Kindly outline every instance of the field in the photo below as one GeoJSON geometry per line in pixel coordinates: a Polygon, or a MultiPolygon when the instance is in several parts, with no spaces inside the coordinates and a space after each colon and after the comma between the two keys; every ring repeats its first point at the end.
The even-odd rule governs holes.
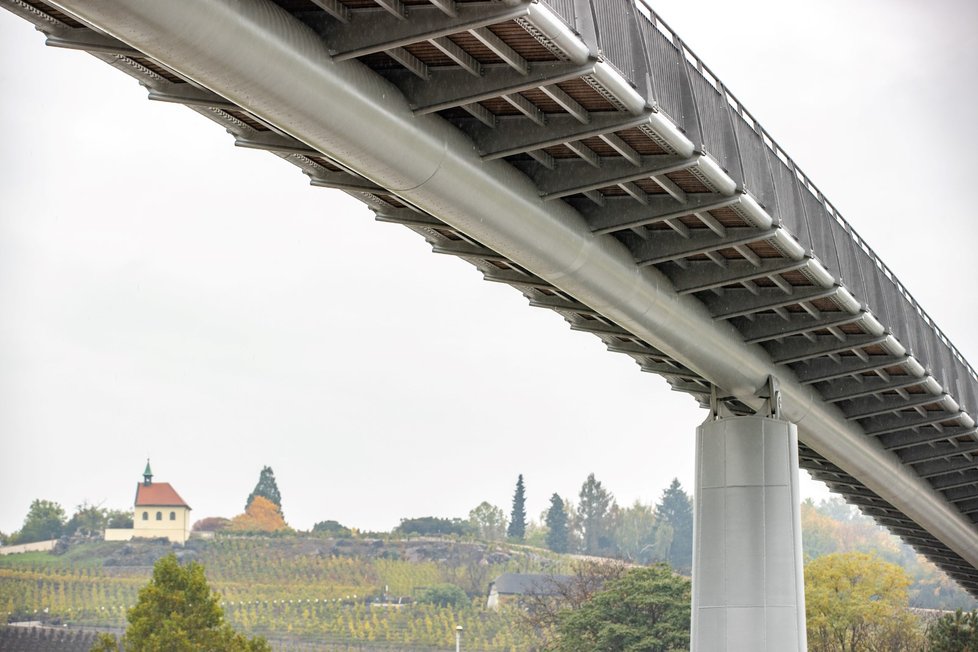
{"type": "MultiPolygon", "coordinates": [[[[181,555],[204,564],[210,585],[220,593],[227,618],[241,633],[264,635],[280,648],[297,649],[315,645],[317,649],[445,650],[454,647],[456,625],[464,627],[465,649],[495,651],[526,649],[528,645],[510,613],[487,611],[484,606],[489,581],[503,572],[562,572],[568,563],[548,553],[479,544],[436,540],[368,541],[347,539],[228,537],[207,541],[191,541],[181,555]],[[442,606],[415,601],[424,588],[449,583],[462,587],[472,599],[468,604],[442,606]]],[[[127,609],[135,603],[139,589],[150,579],[153,561],[172,549],[168,544],[91,542],[75,545],[63,554],[29,553],[0,557],[0,613],[8,620],[38,620],[71,626],[123,628],[127,609]]]]}

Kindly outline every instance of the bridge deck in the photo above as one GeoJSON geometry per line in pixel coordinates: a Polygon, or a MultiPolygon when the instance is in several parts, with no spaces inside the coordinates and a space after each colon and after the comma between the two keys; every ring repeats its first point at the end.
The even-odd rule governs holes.
{"type": "MultiPolygon", "coordinates": [[[[529,177],[545,200],[573,206],[594,233],[619,240],[640,266],[652,266],[666,275],[678,294],[697,297],[716,321],[732,323],[747,344],[757,344],[794,379],[808,386],[923,480],[978,530],[978,438],[972,412],[978,403],[978,376],[907,291],[787,154],[669,27],[645,5],[629,0],[550,0],[546,3],[427,0],[275,0],[277,4],[320,35],[335,60],[357,59],[401,91],[416,115],[437,114],[468,136],[485,161],[503,159],[529,177]]],[[[289,136],[268,121],[192,82],[166,65],[39,0],[0,0],[2,6],[39,26],[53,46],[85,50],[147,86],[151,99],[183,104],[228,129],[239,146],[268,150],[303,170],[314,185],[342,189],[371,206],[380,221],[401,223],[427,240],[435,252],[460,257],[480,269],[486,280],[513,285],[533,306],[558,311],[573,329],[595,333],[611,351],[632,356],[644,371],[663,375],[674,388],[709,406],[711,383],[677,356],[668,354],[530,270],[323,153],[289,136]]],[[[978,570],[935,536],[841,468],[845,460],[830,460],[805,443],[800,448],[802,467],[921,552],[978,597],[978,570]]],[[[738,397],[720,397],[733,413],[752,412],[738,397]]]]}

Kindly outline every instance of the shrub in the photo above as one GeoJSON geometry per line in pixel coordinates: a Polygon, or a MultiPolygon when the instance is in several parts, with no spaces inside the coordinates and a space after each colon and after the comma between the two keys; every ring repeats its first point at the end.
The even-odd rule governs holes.
{"type": "Polygon", "coordinates": [[[459,587],[453,584],[442,584],[425,588],[418,594],[417,601],[420,603],[433,604],[442,607],[456,607],[460,608],[468,605],[469,601],[468,597],[464,591],[459,587]]]}

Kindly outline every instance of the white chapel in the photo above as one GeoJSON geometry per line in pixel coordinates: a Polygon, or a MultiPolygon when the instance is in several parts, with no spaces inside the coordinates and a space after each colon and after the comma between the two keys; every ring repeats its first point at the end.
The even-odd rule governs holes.
{"type": "Polygon", "coordinates": [[[166,538],[175,543],[185,543],[190,533],[190,507],[169,483],[152,481],[153,476],[148,459],[142,482],[137,484],[134,508],[132,529],[106,529],[105,540],[129,540],[135,538],[166,538]]]}

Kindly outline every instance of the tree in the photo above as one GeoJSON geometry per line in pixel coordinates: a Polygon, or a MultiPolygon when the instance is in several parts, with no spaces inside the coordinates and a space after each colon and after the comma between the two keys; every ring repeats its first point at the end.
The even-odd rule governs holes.
{"type": "Polygon", "coordinates": [[[800,504],[801,515],[803,552],[805,559],[814,559],[838,551],[840,524],[834,519],[819,510],[812,499],[808,498],[800,504]]]}
{"type": "Polygon", "coordinates": [[[692,507],[692,502],[677,479],[673,479],[669,487],[664,491],[656,508],[656,518],[659,524],[667,524],[673,532],[666,556],[666,561],[677,571],[687,574],[691,571],[692,563],[693,518],[692,507]]]}
{"type": "Polygon", "coordinates": [[[130,510],[113,510],[111,509],[106,512],[106,527],[111,528],[133,528],[133,512],[130,510]]]}
{"type": "Polygon", "coordinates": [[[829,554],[810,562],[805,568],[807,628],[810,652],[875,652],[879,650],[912,650],[917,648],[919,636],[914,618],[908,610],[907,588],[911,581],[901,567],[884,561],[874,555],[854,552],[829,554]]]}
{"type": "Polygon", "coordinates": [[[860,516],[857,510],[845,502],[845,500],[838,496],[831,496],[827,499],[821,500],[817,510],[836,521],[843,522],[850,521],[860,516]]]}
{"type": "Polygon", "coordinates": [[[632,506],[621,510],[615,533],[615,540],[619,555],[625,560],[642,563],[650,563],[654,561],[664,561],[666,557],[661,545],[656,538],[656,522],[654,509],[648,505],[644,505],[637,500],[632,506]]]}
{"type": "Polygon", "coordinates": [[[537,583],[538,590],[523,595],[520,601],[521,609],[514,614],[521,628],[531,637],[537,639],[540,650],[554,650],[557,628],[565,612],[581,608],[609,583],[622,577],[627,570],[626,566],[618,560],[582,560],[574,563],[572,567],[573,574],[568,576],[552,576],[537,583]]]}
{"type": "Polygon", "coordinates": [[[455,584],[441,584],[425,588],[421,590],[417,598],[418,603],[433,604],[442,607],[456,607],[461,608],[469,605],[469,599],[464,590],[455,584]]]}
{"type": "Polygon", "coordinates": [[[877,525],[873,520],[836,500],[824,500],[817,503],[809,499],[801,503],[801,516],[803,555],[809,560],[837,552],[869,552],[877,555],[883,560],[900,565],[914,581],[908,590],[912,607],[953,611],[957,609],[972,610],[975,605],[974,599],[961,587],[931,562],[918,555],[913,549],[877,525]]]}
{"type": "Polygon", "coordinates": [[[564,553],[568,551],[570,546],[570,541],[567,514],[565,510],[564,502],[558,494],[554,493],[551,497],[550,502],[550,507],[546,515],[545,522],[548,529],[546,540],[546,544],[549,549],[555,552],[564,553]]]}
{"type": "Polygon", "coordinates": [[[927,634],[928,652],[978,652],[978,611],[966,613],[959,609],[953,614],[945,614],[930,626],[927,634]]]}
{"type": "Polygon", "coordinates": [[[66,521],[66,516],[64,510],[58,503],[51,501],[36,499],[31,504],[20,531],[12,536],[13,542],[20,544],[59,538],[62,534],[66,521]]]}
{"type": "Polygon", "coordinates": [[[393,532],[404,535],[413,534],[425,536],[430,535],[466,535],[470,531],[467,523],[458,518],[450,519],[427,516],[418,518],[402,519],[399,526],[393,532]]]}
{"type": "Polygon", "coordinates": [[[547,547],[546,538],[549,532],[543,521],[545,513],[542,513],[539,522],[532,520],[528,521],[526,532],[524,539],[524,543],[530,546],[541,548],[547,547]]]}
{"type": "Polygon", "coordinates": [[[240,532],[272,532],[290,529],[277,506],[267,499],[261,496],[256,496],[251,499],[245,513],[234,517],[231,522],[230,530],[240,532]]]}
{"type": "Polygon", "coordinates": [[[509,525],[507,531],[507,535],[511,538],[519,541],[523,541],[525,537],[526,527],[525,493],[523,477],[520,473],[515,489],[509,525]]]}
{"type": "Polygon", "coordinates": [[[113,634],[103,633],[98,634],[95,642],[88,652],[119,652],[119,645],[117,639],[113,634]]]}
{"type": "Polygon", "coordinates": [[[582,486],[579,496],[580,501],[577,508],[583,543],[584,552],[588,554],[609,554],[614,552],[613,547],[611,522],[612,508],[615,504],[613,495],[604,488],[601,483],[595,479],[595,475],[591,472],[582,486]]]}
{"type": "Polygon", "coordinates": [[[247,509],[256,497],[263,497],[273,503],[281,511],[282,505],[280,493],[271,467],[265,466],[261,471],[259,480],[254,489],[248,497],[245,509],[247,509]]]}
{"type": "Polygon", "coordinates": [[[86,502],[78,506],[75,513],[65,526],[62,533],[68,535],[78,534],[88,536],[100,534],[106,527],[108,519],[106,510],[97,506],[89,504],[86,502]]]}
{"type": "MultiPolygon", "coordinates": [[[[487,559],[487,550],[479,546],[450,545],[443,547],[438,563],[439,574],[443,583],[459,586],[469,595],[480,595],[486,590],[489,580],[489,575],[494,568],[487,559]]],[[[467,529],[468,523],[462,523],[467,529]]]]}
{"type": "Polygon", "coordinates": [[[197,532],[219,532],[227,529],[231,526],[232,520],[222,517],[205,517],[195,522],[192,527],[192,531],[197,532]]]}
{"type": "Polygon", "coordinates": [[[578,608],[565,610],[560,614],[554,649],[559,652],[592,652],[597,649],[606,652],[664,652],[688,648],[690,641],[690,611],[691,589],[689,580],[675,574],[667,566],[660,564],[648,567],[631,569],[619,578],[609,582],[589,600],[578,608]]]}
{"type": "Polygon", "coordinates": [[[503,539],[506,535],[507,525],[505,514],[502,509],[484,501],[469,512],[469,524],[478,537],[484,540],[495,541],[503,539]]]}
{"type": "Polygon", "coordinates": [[[837,497],[833,497],[828,500],[822,500],[816,507],[810,500],[802,504],[802,514],[803,542],[806,552],[815,557],[834,552],[874,552],[887,561],[900,563],[901,546],[896,538],[888,534],[872,520],[837,497]],[[814,538],[810,545],[803,540],[810,535],[814,538]]]}
{"type": "MultiPolygon", "coordinates": [[[[150,582],[139,591],[137,603],[127,613],[128,626],[121,642],[126,652],[195,652],[201,650],[216,652],[266,652],[272,650],[264,638],[248,639],[237,633],[225,622],[218,596],[212,592],[205,578],[203,566],[195,562],[182,566],[171,553],[157,561],[150,582]]],[[[107,639],[98,641],[95,649],[102,651],[112,650],[107,639]]]]}
{"type": "Polygon", "coordinates": [[[353,533],[351,529],[346,527],[334,520],[326,520],[314,524],[312,531],[319,534],[324,534],[330,537],[337,538],[346,538],[351,537],[353,533]]]}

